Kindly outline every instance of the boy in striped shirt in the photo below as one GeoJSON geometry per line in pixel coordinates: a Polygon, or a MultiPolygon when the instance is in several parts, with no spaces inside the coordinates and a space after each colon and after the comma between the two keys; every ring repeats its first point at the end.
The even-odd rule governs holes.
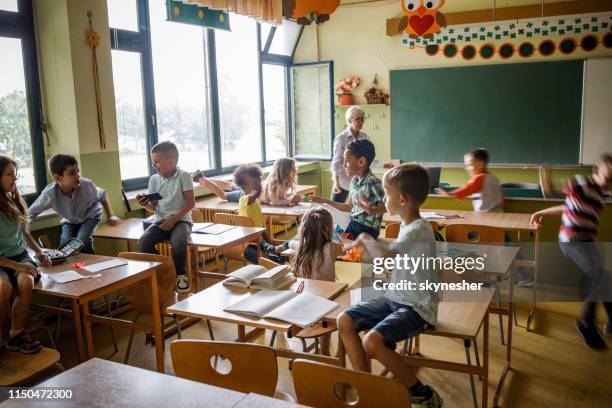
{"type": "MultiPolygon", "coordinates": [[[[531,223],[539,227],[543,215],[562,215],[559,235],[560,246],[563,253],[580,267],[588,277],[589,285],[583,307],[581,319],[576,322],[576,327],[589,347],[599,350],[607,348],[607,346],[596,326],[595,319],[596,301],[602,298],[601,292],[610,287],[609,272],[604,270],[603,255],[599,247],[595,243],[599,225],[599,218],[605,207],[604,192],[612,186],[612,153],[605,153],[594,167],[592,176],[586,176],[577,175],[572,179],[565,190],[566,198],[564,204],[536,212],[532,215],[531,223]]],[[[606,334],[612,334],[612,302],[604,300],[603,304],[608,316],[608,324],[603,327],[606,334]]]]}

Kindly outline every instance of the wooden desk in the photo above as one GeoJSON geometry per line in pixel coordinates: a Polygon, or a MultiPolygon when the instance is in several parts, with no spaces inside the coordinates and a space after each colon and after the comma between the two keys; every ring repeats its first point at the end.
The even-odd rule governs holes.
{"type": "MultiPolygon", "coordinates": [[[[526,322],[527,331],[530,331],[531,323],[533,319],[537,300],[538,272],[538,263],[540,248],[540,230],[529,223],[532,214],[516,213],[482,212],[454,210],[428,209],[422,209],[421,212],[434,211],[441,215],[451,215],[458,214],[462,218],[442,219],[430,219],[436,222],[442,227],[458,224],[467,224],[500,228],[506,231],[517,231],[519,234],[519,241],[522,232],[527,232],[534,235],[534,257],[530,260],[518,260],[516,265],[527,267],[534,270],[534,278],[533,295],[529,313],[526,322]]],[[[395,222],[401,222],[398,216],[390,216],[387,212],[383,217],[384,223],[395,222]]]]}
{"type": "MultiPolygon", "coordinates": [[[[196,270],[198,263],[198,253],[197,248],[201,247],[219,249],[219,250],[248,242],[257,241],[261,239],[263,232],[266,228],[250,227],[234,227],[220,234],[204,234],[193,232],[189,243],[192,247],[191,256],[191,270],[196,270]]],[[[143,235],[144,231],[142,223],[143,219],[137,218],[129,218],[124,220],[119,224],[115,226],[111,226],[107,224],[101,225],[94,233],[94,237],[99,238],[126,240],[128,247],[128,251],[134,251],[135,247],[134,242],[138,240],[143,235]]],[[[194,223],[192,231],[194,231],[204,226],[204,224],[194,223]]],[[[194,277],[190,276],[190,282],[194,281],[194,277]]],[[[196,288],[199,286],[196,279],[196,288]]]]}
{"type": "MultiPolygon", "coordinates": [[[[226,312],[225,308],[252,295],[256,291],[242,288],[226,287],[222,283],[218,283],[167,308],[168,313],[230,323],[238,325],[238,336],[237,341],[245,342],[255,335],[266,329],[290,334],[294,326],[289,323],[277,320],[252,317],[226,312]],[[245,326],[256,327],[253,331],[246,333],[245,326]]],[[[301,281],[305,281],[304,293],[308,293],[332,300],[336,299],[347,287],[346,283],[338,282],[333,282],[305,279],[299,279],[287,289],[296,290],[301,281]]],[[[285,357],[295,354],[292,358],[309,358],[310,354],[289,351],[285,352],[275,348],[277,355],[285,357]]],[[[329,357],[317,356],[317,360],[337,365],[337,359],[329,357]]]]}
{"type": "MultiPolygon", "coordinates": [[[[47,402],[35,402],[35,406],[54,408],[59,406],[66,407],[118,407],[143,408],[169,406],[212,406],[222,408],[249,406],[281,406],[276,403],[283,403],[285,407],[298,407],[299,405],[255,394],[248,394],[155,372],[105,360],[95,358],[68,370],[36,386],[38,387],[71,389],[72,399],[47,402]]],[[[8,400],[2,404],[8,407],[19,407],[32,406],[32,400],[8,400]]]]}
{"type": "MultiPolygon", "coordinates": [[[[84,262],[89,265],[117,258],[104,256],[84,254],[79,254],[72,257],[64,264],[40,268],[43,275],[40,281],[34,288],[38,292],[57,297],[70,299],[72,304],[72,310],[36,304],[37,308],[72,317],[75,329],[77,352],[79,361],[94,357],[93,339],[91,326],[92,322],[131,328],[146,329],[154,333],[157,339],[161,339],[161,320],[158,297],[158,291],[156,273],[158,263],[134,261],[127,261],[126,265],[100,271],[101,276],[97,277],[59,284],[52,280],[49,275],[71,269],[72,264],[76,262],[84,262]],[[150,325],[136,324],[122,320],[99,316],[90,315],[88,302],[104,295],[146,279],[151,280],[152,316],[152,321],[150,325]],[[82,335],[82,326],[84,326],[87,346],[87,353],[85,354],[82,335]],[[81,312],[83,323],[81,326],[81,312]]],[[[159,372],[164,372],[163,346],[162,342],[156,342],[156,352],[157,368],[159,372]]],[[[85,271],[79,271],[84,275],[94,275],[85,271]]]]}

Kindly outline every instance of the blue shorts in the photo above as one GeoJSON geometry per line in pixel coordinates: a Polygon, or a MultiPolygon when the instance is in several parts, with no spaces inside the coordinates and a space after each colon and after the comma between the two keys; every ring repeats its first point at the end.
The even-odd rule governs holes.
{"type": "Polygon", "coordinates": [[[239,202],[240,198],[244,193],[242,189],[238,188],[240,189],[233,190],[225,193],[225,199],[229,202],[239,202]]]}
{"type": "MultiPolygon", "coordinates": [[[[10,268],[0,267],[0,278],[3,277],[7,279],[11,284],[14,289],[17,285],[16,275],[17,275],[16,271],[10,268]]],[[[32,260],[26,250],[24,252],[18,255],[11,257],[5,257],[8,259],[15,262],[20,263],[28,263],[36,267],[36,263],[32,260]]],[[[40,272],[35,280],[36,283],[40,279],[40,272]]]]}
{"type": "Polygon", "coordinates": [[[345,233],[349,234],[349,239],[353,240],[357,238],[361,233],[366,233],[370,235],[375,239],[377,239],[379,235],[379,230],[366,226],[354,220],[351,220],[345,231],[345,233]]]}
{"type": "Polygon", "coordinates": [[[357,332],[371,329],[380,333],[383,337],[385,345],[389,348],[394,350],[397,342],[402,341],[415,336],[434,326],[427,323],[412,307],[400,303],[394,302],[385,297],[381,297],[352,306],[344,311],[354,321],[357,332]]]}

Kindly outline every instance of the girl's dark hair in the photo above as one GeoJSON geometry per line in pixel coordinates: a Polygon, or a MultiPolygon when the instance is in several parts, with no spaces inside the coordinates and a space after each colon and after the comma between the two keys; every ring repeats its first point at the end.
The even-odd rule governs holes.
{"type": "MultiPolygon", "coordinates": [[[[28,221],[27,208],[26,204],[17,189],[11,192],[5,191],[0,191],[0,211],[4,213],[5,216],[16,223],[21,223],[25,225],[28,221]]],[[[0,155],[0,177],[3,175],[9,165],[13,165],[17,171],[18,167],[15,161],[8,157],[0,155]]]]}
{"type": "Polygon", "coordinates": [[[234,183],[238,186],[242,188],[246,183],[245,176],[249,176],[255,178],[257,177],[262,178],[262,171],[260,166],[256,164],[242,164],[235,170],[233,174],[234,178],[234,183]]]}
{"type": "Polygon", "coordinates": [[[305,213],[302,219],[298,234],[300,243],[298,251],[293,261],[293,269],[296,275],[304,278],[308,278],[312,275],[313,269],[313,260],[317,260],[316,269],[321,269],[325,255],[323,251],[325,245],[331,242],[332,231],[333,227],[333,221],[331,213],[323,207],[313,207],[305,213]]]}

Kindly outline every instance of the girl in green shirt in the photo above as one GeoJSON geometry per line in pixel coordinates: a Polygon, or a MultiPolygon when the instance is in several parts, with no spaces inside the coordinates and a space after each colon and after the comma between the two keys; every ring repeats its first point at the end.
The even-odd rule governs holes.
{"type": "MultiPolygon", "coordinates": [[[[33,353],[39,351],[41,347],[40,343],[27,334],[24,329],[30,305],[31,296],[35,283],[40,277],[36,264],[29,256],[25,246],[29,246],[35,250],[37,258],[41,264],[50,265],[50,260],[33,238],[28,229],[28,219],[27,208],[16,186],[17,176],[17,163],[8,157],[0,156],[0,329],[10,310],[11,322],[10,337],[6,345],[7,350],[20,351],[24,353],[33,353]]],[[[4,343],[0,337],[0,346],[4,343]]]]}

